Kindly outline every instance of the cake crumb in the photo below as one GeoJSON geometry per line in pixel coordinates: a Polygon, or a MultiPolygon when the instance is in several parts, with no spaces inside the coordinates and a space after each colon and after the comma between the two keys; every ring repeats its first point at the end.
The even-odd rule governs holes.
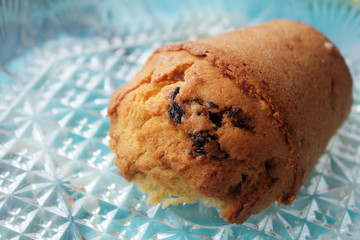
{"type": "Polygon", "coordinates": [[[333,44],[329,42],[325,42],[324,44],[325,48],[328,48],[326,49],[331,50],[333,48],[333,44]]]}

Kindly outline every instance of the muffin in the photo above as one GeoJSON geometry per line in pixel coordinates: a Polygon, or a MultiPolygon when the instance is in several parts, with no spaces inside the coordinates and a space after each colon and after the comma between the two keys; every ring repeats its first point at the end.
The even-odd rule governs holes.
{"type": "Polygon", "coordinates": [[[348,116],[352,103],[352,80],[348,69],[339,51],[331,41],[312,27],[302,23],[288,20],[277,20],[257,26],[241,29],[214,37],[171,44],[156,50],[136,76],[128,83],[113,93],[108,108],[110,119],[110,146],[116,156],[115,164],[119,169],[119,174],[128,180],[136,183],[141,191],[149,195],[148,201],[153,204],[163,202],[163,208],[171,204],[202,202],[219,209],[221,217],[231,223],[242,223],[250,216],[266,208],[275,201],[282,204],[290,204],[293,200],[331,138],[348,116]]]}

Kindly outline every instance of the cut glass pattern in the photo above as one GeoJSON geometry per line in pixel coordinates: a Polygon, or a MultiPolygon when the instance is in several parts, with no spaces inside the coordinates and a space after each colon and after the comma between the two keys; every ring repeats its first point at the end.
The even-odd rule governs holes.
{"type": "Polygon", "coordinates": [[[287,1],[283,0],[263,1],[222,1],[218,0],[204,1],[91,1],[40,1],[0,0],[0,239],[353,239],[360,237],[360,5],[353,1],[287,1]],[[135,185],[129,183],[117,174],[117,170],[113,163],[114,157],[108,147],[109,121],[106,117],[106,111],[111,93],[131,79],[155,49],[167,43],[213,35],[277,18],[290,18],[308,23],[316,27],[333,40],[343,53],[350,67],[354,81],[354,103],[350,117],[330,143],[295,200],[290,206],[279,206],[275,204],[258,214],[251,217],[243,225],[233,225],[223,221],[216,210],[197,203],[192,205],[186,204],[165,209],[147,204],[145,195],[141,194],[135,185]]]}

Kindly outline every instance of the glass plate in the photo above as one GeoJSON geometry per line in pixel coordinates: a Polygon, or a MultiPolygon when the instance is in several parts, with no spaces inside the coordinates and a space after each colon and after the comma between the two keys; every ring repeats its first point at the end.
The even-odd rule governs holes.
{"type": "Polygon", "coordinates": [[[306,0],[241,1],[221,0],[184,1],[146,0],[60,1],[0,0],[0,235],[0,239],[355,239],[360,237],[360,28],[359,4],[354,1],[306,0]],[[199,204],[186,204],[165,209],[147,204],[145,195],[141,194],[136,187],[117,175],[117,169],[113,165],[114,158],[108,147],[109,122],[105,115],[111,92],[131,79],[154,50],[165,43],[214,35],[240,27],[256,24],[278,18],[287,18],[299,20],[313,25],[333,40],[343,53],[350,67],[354,81],[354,103],[350,117],[332,140],[295,200],[290,206],[279,206],[275,204],[241,225],[231,225],[219,218],[216,210],[199,204]]]}

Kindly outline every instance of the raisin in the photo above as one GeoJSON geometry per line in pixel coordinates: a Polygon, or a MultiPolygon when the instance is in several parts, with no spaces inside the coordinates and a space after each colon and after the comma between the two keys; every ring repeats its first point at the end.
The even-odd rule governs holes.
{"type": "Polygon", "coordinates": [[[171,121],[172,121],[179,124],[181,123],[181,119],[184,114],[185,116],[185,111],[183,110],[179,104],[175,103],[175,100],[176,96],[179,92],[180,88],[178,87],[176,87],[173,92],[171,98],[172,96],[172,102],[171,106],[168,107],[168,113],[171,121]]]}
{"type": "Polygon", "coordinates": [[[195,152],[199,154],[206,155],[207,152],[206,152],[204,148],[205,144],[209,142],[208,135],[206,132],[200,131],[200,133],[196,134],[195,135],[191,134],[189,136],[193,141],[193,145],[195,148],[195,152]]]}
{"type": "MultiPolygon", "coordinates": [[[[229,157],[229,154],[226,152],[221,150],[220,145],[218,141],[217,142],[218,138],[216,135],[212,135],[210,134],[206,131],[200,131],[199,133],[195,134],[190,134],[189,136],[193,141],[193,147],[195,147],[194,153],[196,153],[202,155],[207,155],[207,154],[211,157],[215,159],[225,159],[229,157]]],[[[192,157],[196,157],[193,154],[192,157]]]]}
{"type": "Polygon", "coordinates": [[[206,155],[208,153],[202,148],[197,148],[196,151],[196,153],[203,155],[206,155]]]}
{"type": "Polygon", "coordinates": [[[209,133],[209,138],[212,140],[218,140],[218,136],[216,135],[210,135],[209,133]]]}
{"type": "Polygon", "coordinates": [[[189,103],[192,104],[193,103],[197,103],[202,106],[203,106],[203,104],[202,100],[198,99],[190,99],[189,103]]]}
{"type": "Polygon", "coordinates": [[[191,99],[185,100],[181,103],[185,104],[189,104],[192,105],[190,104],[196,103],[202,106],[203,106],[203,101],[200,99],[194,98],[196,99],[191,99]]]}
{"type": "Polygon", "coordinates": [[[172,121],[179,124],[181,123],[181,119],[182,117],[185,113],[184,111],[178,104],[174,103],[173,103],[171,107],[168,108],[168,112],[171,120],[172,121]]]}
{"type": "Polygon", "coordinates": [[[215,113],[209,112],[209,118],[211,122],[215,124],[217,128],[221,127],[222,125],[222,113],[215,113]]]}
{"type": "Polygon", "coordinates": [[[177,87],[174,89],[174,93],[173,91],[171,98],[172,96],[172,101],[174,102],[177,95],[178,95],[180,88],[181,87],[177,87]]]}
{"type": "Polygon", "coordinates": [[[247,177],[247,174],[243,173],[241,174],[242,180],[243,181],[245,181],[247,177]]]}
{"type": "Polygon", "coordinates": [[[267,159],[265,163],[265,167],[267,170],[275,166],[277,162],[278,161],[274,158],[269,158],[271,159],[267,159]]]}
{"type": "Polygon", "coordinates": [[[218,108],[218,106],[211,101],[210,100],[208,104],[210,108],[218,108]]]}
{"type": "Polygon", "coordinates": [[[229,192],[235,194],[241,191],[242,186],[242,182],[239,182],[239,183],[233,186],[230,186],[229,192]]]}
{"type": "Polygon", "coordinates": [[[203,112],[205,111],[199,111],[201,112],[197,112],[197,114],[198,116],[206,114],[203,112]]]}
{"type": "Polygon", "coordinates": [[[266,171],[270,177],[274,180],[276,180],[278,176],[277,177],[276,168],[277,163],[278,165],[279,159],[277,158],[269,158],[271,159],[267,159],[265,163],[265,167],[266,171]]]}
{"type": "Polygon", "coordinates": [[[227,111],[229,116],[232,118],[232,122],[235,126],[241,128],[245,130],[250,130],[250,127],[248,123],[249,119],[250,118],[244,115],[242,109],[241,109],[236,106],[229,110],[227,111]]]}

